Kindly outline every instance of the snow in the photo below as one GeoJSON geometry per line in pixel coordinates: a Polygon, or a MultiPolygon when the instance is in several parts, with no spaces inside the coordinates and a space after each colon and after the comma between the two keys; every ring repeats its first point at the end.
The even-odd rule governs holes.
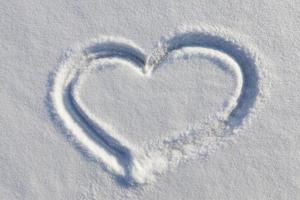
{"type": "Polygon", "coordinates": [[[0,1],[0,45],[0,95],[0,125],[1,129],[0,152],[0,199],[296,199],[300,198],[300,137],[298,133],[300,116],[299,102],[299,58],[300,52],[299,7],[294,0],[282,1],[179,1],[68,1],[64,0],[43,2],[29,1],[0,1]]]}

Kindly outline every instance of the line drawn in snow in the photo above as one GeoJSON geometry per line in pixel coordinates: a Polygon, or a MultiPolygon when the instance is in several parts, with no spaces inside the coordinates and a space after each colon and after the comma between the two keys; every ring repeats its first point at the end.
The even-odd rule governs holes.
{"type": "Polygon", "coordinates": [[[259,98],[263,98],[263,91],[265,86],[263,70],[255,50],[246,48],[242,42],[226,31],[214,28],[188,27],[178,31],[162,39],[149,56],[144,53],[142,49],[132,42],[123,38],[103,37],[71,50],[51,76],[49,90],[47,97],[47,104],[53,120],[66,131],[67,135],[72,137],[82,150],[101,163],[104,169],[110,174],[123,186],[131,186],[144,184],[153,181],[156,175],[161,173],[190,156],[188,149],[192,147],[200,155],[206,155],[210,149],[214,149],[217,145],[231,136],[240,128],[256,106],[259,98]],[[204,57],[214,62],[220,62],[235,75],[236,87],[221,116],[214,126],[210,125],[202,130],[189,130],[176,137],[163,139],[163,146],[154,147],[150,150],[132,144],[118,133],[110,125],[93,115],[81,101],[78,86],[85,71],[97,66],[118,63],[136,69],[137,72],[149,77],[172,53],[192,54],[195,47],[200,56],[204,57]]]}

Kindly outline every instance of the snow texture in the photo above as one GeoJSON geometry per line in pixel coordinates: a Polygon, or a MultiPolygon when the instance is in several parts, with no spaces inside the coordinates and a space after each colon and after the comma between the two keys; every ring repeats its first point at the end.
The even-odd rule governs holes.
{"type": "Polygon", "coordinates": [[[1,107],[0,124],[1,129],[0,152],[0,199],[299,199],[300,193],[299,112],[299,44],[299,6],[292,0],[283,2],[261,1],[155,1],[68,1],[42,2],[31,0],[24,2],[12,1],[0,2],[1,16],[0,50],[1,62],[0,75],[1,107]]]}

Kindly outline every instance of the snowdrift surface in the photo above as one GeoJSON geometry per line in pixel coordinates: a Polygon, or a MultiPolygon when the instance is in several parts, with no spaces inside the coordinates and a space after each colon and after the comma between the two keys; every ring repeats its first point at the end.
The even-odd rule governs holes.
{"type": "Polygon", "coordinates": [[[21,1],[0,1],[0,199],[193,199],[300,199],[300,148],[299,144],[300,116],[299,101],[300,78],[299,57],[300,53],[299,4],[293,0],[278,1],[264,0],[238,1],[192,0],[180,1],[148,0],[130,1],[126,0],[44,1],[33,0],[21,1]]]}

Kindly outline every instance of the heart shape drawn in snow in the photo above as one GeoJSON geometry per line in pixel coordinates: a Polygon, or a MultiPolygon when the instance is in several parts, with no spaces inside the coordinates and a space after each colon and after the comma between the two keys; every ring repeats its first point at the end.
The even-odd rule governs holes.
{"type": "Polygon", "coordinates": [[[52,116],[76,141],[84,149],[94,158],[102,163],[105,170],[115,177],[123,184],[132,185],[143,184],[153,180],[156,175],[177,164],[180,160],[190,158],[196,155],[205,155],[219,144],[227,139],[241,127],[246,118],[253,112],[253,108],[257,106],[258,98],[263,96],[262,70],[258,68],[259,61],[255,53],[243,46],[241,41],[235,39],[228,33],[219,29],[193,27],[182,30],[162,39],[150,55],[146,56],[140,48],[132,42],[125,39],[107,37],[103,37],[69,51],[67,56],[58,67],[54,74],[49,93],[49,100],[52,116]],[[235,77],[235,88],[223,109],[217,116],[217,120],[213,123],[198,129],[190,129],[183,133],[170,138],[164,138],[161,144],[151,148],[141,147],[132,144],[112,127],[89,111],[80,98],[78,86],[85,71],[101,66],[118,64],[131,67],[144,76],[149,76],[173,53],[188,55],[195,54],[197,48],[196,54],[203,58],[222,65],[224,69],[235,77]]]}

